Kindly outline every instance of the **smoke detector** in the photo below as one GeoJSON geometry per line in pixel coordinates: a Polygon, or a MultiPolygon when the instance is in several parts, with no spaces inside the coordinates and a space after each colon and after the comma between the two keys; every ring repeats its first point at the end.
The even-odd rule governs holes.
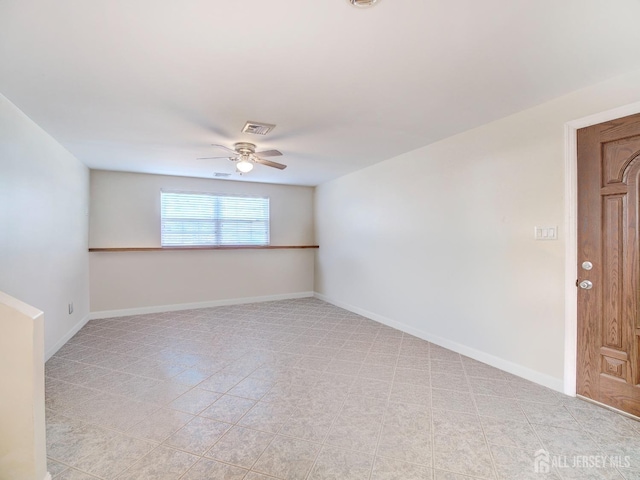
{"type": "Polygon", "coordinates": [[[378,1],[379,0],[348,0],[350,4],[351,4],[356,7],[370,7],[375,5],[378,1]]]}
{"type": "Polygon", "coordinates": [[[256,122],[247,121],[245,125],[242,130],[243,133],[246,133],[258,135],[266,135],[274,129],[276,125],[256,122]]]}

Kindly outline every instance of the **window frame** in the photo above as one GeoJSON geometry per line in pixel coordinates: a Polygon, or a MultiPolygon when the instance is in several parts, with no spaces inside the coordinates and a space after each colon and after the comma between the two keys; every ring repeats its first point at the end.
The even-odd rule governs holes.
{"type": "MultiPolygon", "coordinates": [[[[271,197],[264,195],[252,195],[233,193],[219,193],[207,191],[191,191],[168,189],[160,189],[160,243],[162,248],[195,247],[263,247],[270,246],[271,242],[271,197]],[[221,232],[219,227],[221,223],[225,221],[225,217],[213,217],[207,221],[213,223],[213,233],[217,239],[215,243],[178,243],[164,244],[164,235],[163,194],[194,195],[199,195],[218,198],[259,199],[266,200],[266,220],[253,220],[265,223],[266,231],[266,243],[241,243],[237,242],[232,244],[221,242],[221,232]]],[[[219,210],[219,206],[217,204],[214,209],[219,210]]],[[[226,221],[231,220],[227,217],[226,221]]]]}

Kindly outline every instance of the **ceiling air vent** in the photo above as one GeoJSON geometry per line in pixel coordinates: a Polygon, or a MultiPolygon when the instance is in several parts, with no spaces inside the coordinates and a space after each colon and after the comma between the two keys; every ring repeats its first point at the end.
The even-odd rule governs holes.
{"type": "Polygon", "coordinates": [[[265,135],[271,132],[276,125],[255,122],[247,121],[241,132],[246,133],[258,135],[265,135]]]}
{"type": "Polygon", "coordinates": [[[226,178],[231,176],[231,173],[215,172],[214,173],[214,177],[219,178],[226,178]]]}
{"type": "Polygon", "coordinates": [[[377,3],[378,0],[349,0],[349,2],[353,5],[357,7],[368,7],[372,6],[377,3]]]}

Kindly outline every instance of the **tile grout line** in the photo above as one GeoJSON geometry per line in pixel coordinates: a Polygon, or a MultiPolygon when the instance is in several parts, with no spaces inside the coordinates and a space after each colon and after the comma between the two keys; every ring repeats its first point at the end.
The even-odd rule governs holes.
{"type": "MultiPolygon", "coordinates": [[[[569,413],[584,431],[584,432],[594,443],[605,457],[611,457],[601,446],[601,445],[593,435],[593,432],[590,431],[583,427],[582,423],[578,419],[575,414],[564,405],[563,406],[569,413]]],[[[614,468],[617,473],[622,477],[626,479],[627,477],[621,470],[619,466],[615,466],[614,468]]]]}
{"type": "MultiPolygon", "coordinates": [[[[265,432],[260,430],[255,431],[260,431],[263,433],[268,433],[273,436],[273,437],[267,445],[261,452],[253,463],[249,469],[250,473],[257,462],[258,462],[264,453],[271,445],[278,435],[278,433],[269,432],[265,432]]],[[[256,430],[254,429],[253,429],[249,427],[245,427],[236,423],[234,426],[251,429],[252,430],[256,430]]],[[[319,455],[322,449],[322,447],[321,447],[316,457],[316,460],[319,455]]],[[[276,382],[269,391],[273,390],[273,389],[278,382],[276,382]]],[[[249,412],[245,412],[245,414],[240,418],[242,419],[249,412]]],[[[212,447],[206,451],[210,451],[215,445],[215,443],[212,447]]],[[[292,343],[294,339],[292,339],[290,343],[289,341],[287,344],[292,343]]],[[[278,431],[282,431],[281,430],[283,426],[281,426],[278,431]]],[[[294,437],[286,437],[289,438],[296,438],[294,437]]],[[[249,411],[253,409],[253,407],[249,410],[249,411]]],[[[260,472],[256,472],[261,474],[263,474],[260,472]]],[[[312,470],[313,466],[313,464],[311,468],[312,470]]],[[[314,463],[315,465],[315,461],[314,459],[314,463]]],[[[221,440],[220,438],[218,441],[221,440]]],[[[310,469],[309,474],[311,471],[310,469]]],[[[257,401],[256,404],[257,406],[257,401]]],[[[293,407],[296,408],[298,407],[293,407]]],[[[301,440],[303,439],[298,439],[301,440]]],[[[216,444],[218,443],[217,441],[216,444]]]]}
{"type": "Polygon", "coordinates": [[[433,364],[431,352],[431,345],[429,342],[429,365],[430,395],[431,406],[430,413],[430,425],[431,433],[430,431],[431,447],[431,478],[434,479],[436,474],[435,436],[434,410],[433,399],[433,385],[432,381],[433,377],[433,364]]]}
{"type": "Polygon", "coordinates": [[[476,394],[474,389],[470,382],[468,373],[462,360],[462,355],[460,355],[460,360],[462,367],[464,377],[468,385],[470,394],[476,411],[479,426],[482,433],[483,439],[491,462],[492,472],[495,479],[500,479],[499,473],[497,468],[497,464],[492,451],[491,446],[486,435],[485,428],[482,422],[481,417],[476,401],[476,394]]]}
{"type": "MultiPolygon", "coordinates": [[[[380,427],[377,434],[376,443],[373,456],[371,468],[369,474],[369,480],[372,478],[375,467],[376,460],[378,456],[378,451],[384,428],[385,427],[386,413],[389,407],[391,397],[393,390],[398,363],[404,337],[404,333],[403,332],[400,342],[393,369],[393,373],[391,379],[389,393],[388,393],[385,405],[385,409],[383,413],[380,427]]],[[[379,331],[376,337],[376,339],[379,335],[379,331]]]]}
{"type": "MultiPolygon", "coordinates": [[[[308,480],[313,471],[314,468],[320,455],[326,446],[333,447],[325,443],[336,421],[340,416],[349,397],[349,391],[347,391],[347,394],[342,402],[337,414],[333,419],[322,441],[322,445],[315,457],[313,462],[309,470],[305,476],[305,480],[308,480]]],[[[365,357],[369,355],[370,352],[373,345],[372,341],[370,346],[365,357]]],[[[359,372],[362,368],[363,363],[360,362],[360,366],[358,370],[359,372]]],[[[350,390],[353,384],[354,380],[353,379],[348,389],[350,390]]],[[[376,339],[379,334],[379,332],[376,333],[376,339]]],[[[353,330],[349,336],[353,335],[353,330]]]]}

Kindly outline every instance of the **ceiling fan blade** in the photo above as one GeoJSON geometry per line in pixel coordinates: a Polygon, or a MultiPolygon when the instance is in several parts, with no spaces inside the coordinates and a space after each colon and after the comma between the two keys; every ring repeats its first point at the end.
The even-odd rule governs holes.
{"type": "Polygon", "coordinates": [[[256,152],[256,155],[258,155],[262,157],[270,157],[281,156],[283,155],[280,151],[276,150],[267,150],[269,151],[256,152]]]}
{"type": "Polygon", "coordinates": [[[212,144],[213,147],[221,148],[230,152],[234,154],[234,155],[238,153],[234,150],[230,148],[223,145],[217,144],[212,144]]]}
{"type": "Polygon", "coordinates": [[[288,167],[286,165],[257,157],[256,156],[255,161],[256,163],[283,170],[288,167]]]}
{"type": "Polygon", "coordinates": [[[198,160],[202,160],[219,159],[227,159],[231,157],[226,156],[222,156],[220,157],[200,157],[196,159],[198,160]]]}

